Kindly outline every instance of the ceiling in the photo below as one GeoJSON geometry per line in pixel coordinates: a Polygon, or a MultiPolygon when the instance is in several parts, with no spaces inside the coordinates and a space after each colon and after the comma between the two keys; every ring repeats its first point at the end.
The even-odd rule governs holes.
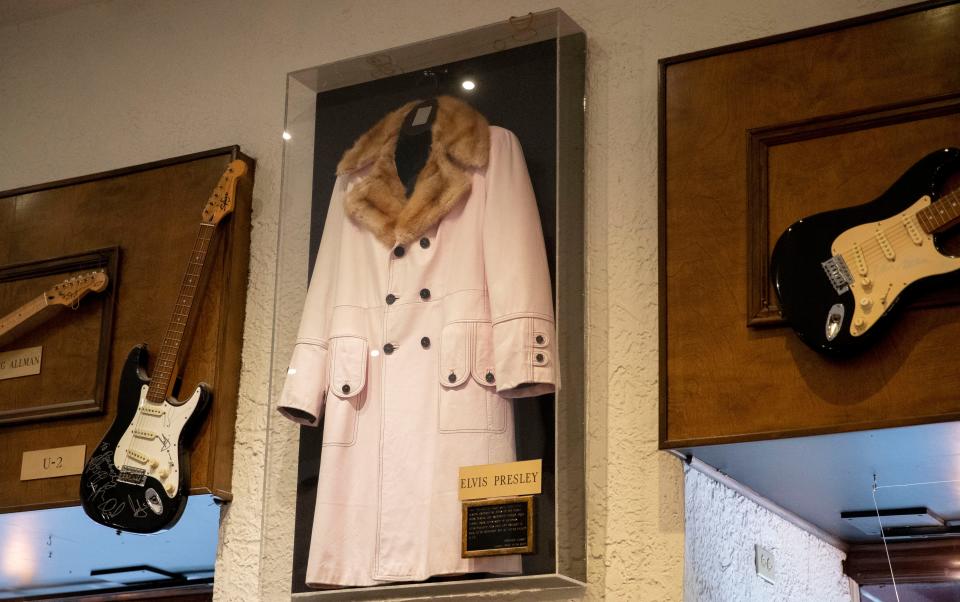
{"type": "Polygon", "coordinates": [[[946,521],[949,526],[960,526],[960,421],[898,428],[698,447],[680,450],[694,456],[772,501],[842,540],[852,543],[878,542],[880,537],[862,531],[841,519],[841,511],[874,511],[874,484],[876,484],[876,506],[883,510],[925,507],[946,521]]]}
{"type": "Polygon", "coordinates": [[[130,571],[109,575],[91,575],[91,571],[99,571],[143,565],[181,575],[186,579],[186,584],[207,581],[213,576],[218,536],[220,509],[209,495],[190,496],[184,515],[171,530],[151,535],[123,533],[102,526],[87,518],[80,507],[0,514],[0,600],[19,599],[30,596],[56,596],[76,592],[88,593],[167,578],[161,574],[150,571],[130,571]]]}
{"type": "Polygon", "coordinates": [[[0,27],[14,25],[48,17],[60,13],[85,5],[105,0],[0,0],[0,27]]]}

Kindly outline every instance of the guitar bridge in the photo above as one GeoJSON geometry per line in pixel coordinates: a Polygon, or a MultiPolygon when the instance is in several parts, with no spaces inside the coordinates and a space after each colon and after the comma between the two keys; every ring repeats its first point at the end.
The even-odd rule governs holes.
{"type": "Polygon", "coordinates": [[[146,480],[146,473],[145,469],[124,465],[121,469],[116,481],[132,485],[141,486],[145,484],[146,480]]]}
{"type": "Polygon", "coordinates": [[[823,262],[822,265],[828,279],[838,295],[841,295],[849,291],[849,286],[853,281],[850,272],[842,255],[838,254],[823,262]]]}

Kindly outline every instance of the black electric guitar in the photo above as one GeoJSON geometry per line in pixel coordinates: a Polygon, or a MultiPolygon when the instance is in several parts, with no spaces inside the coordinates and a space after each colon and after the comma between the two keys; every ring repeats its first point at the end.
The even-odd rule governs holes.
{"type": "Polygon", "coordinates": [[[802,340],[812,348],[825,354],[842,355],[861,350],[881,331],[902,293],[914,282],[960,269],[960,258],[943,255],[937,245],[937,235],[960,221],[960,190],[944,190],[947,179],[960,169],[960,149],[948,148],[931,153],[912,166],[881,196],[866,204],[822,213],[801,219],[783,233],[773,249],[770,273],[782,313],[802,340]]]}
{"type": "Polygon", "coordinates": [[[95,521],[111,528],[138,533],[153,533],[173,526],[184,511],[189,490],[189,453],[187,447],[200,424],[212,396],[207,384],[199,383],[188,400],[178,401],[172,397],[176,376],[179,372],[181,344],[189,323],[195,295],[201,282],[207,252],[217,224],[233,210],[237,181],[246,171],[246,163],[236,160],[230,163],[203,210],[200,227],[151,378],[146,375],[147,355],[146,344],[137,345],[129,354],[121,374],[117,399],[117,415],[112,425],[88,461],[81,476],[81,503],[86,514],[95,521]]]}

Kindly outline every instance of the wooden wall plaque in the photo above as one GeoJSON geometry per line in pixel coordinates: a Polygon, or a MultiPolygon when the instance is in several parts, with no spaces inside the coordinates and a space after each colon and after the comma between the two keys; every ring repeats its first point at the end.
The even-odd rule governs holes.
{"type": "Polygon", "coordinates": [[[201,212],[229,161],[239,158],[248,163],[248,174],[239,181],[234,213],[221,224],[210,254],[209,282],[197,305],[199,316],[184,359],[183,390],[190,391],[200,380],[211,385],[214,396],[208,414],[191,450],[191,493],[210,493],[229,500],[241,349],[248,270],[253,161],[240,153],[238,147],[227,147],[143,165],[0,193],[0,265],[30,262],[106,247],[118,246],[121,257],[113,284],[116,298],[102,412],[79,417],[61,417],[41,422],[0,426],[0,513],[79,504],[79,476],[20,482],[20,464],[23,451],[40,448],[84,445],[92,452],[115,416],[118,378],[126,356],[134,345],[147,343],[151,352],[150,372],[172,311],[200,220],[201,212]]]}
{"type": "Polygon", "coordinates": [[[116,288],[112,284],[118,270],[119,247],[110,247],[39,261],[35,261],[0,267],[0,313],[13,313],[45,292],[54,291],[71,277],[90,278],[99,272],[107,282],[106,288],[99,293],[91,292],[80,298],[68,308],[58,303],[50,304],[21,325],[0,339],[0,355],[33,346],[44,350],[40,371],[29,376],[6,380],[0,374],[0,425],[103,412],[112,336],[113,314],[116,302],[116,288]]]}
{"type": "Polygon", "coordinates": [[[960,336],[960,279],[920,296],[880,341],[862,355],[842,361],[826,358],[808,349],[780,319],[767,271],[770,253],[781,232],[797,219],[820,211],[865,203],[880,195],[912,164],[935,149],[960,145],[960,36],[960,4],[935,1],[757,41],[660,60],[660,250],[661,366],[660,445],[667,448],[854,430],[960,419],[960,372],[950,351],[960,336]]]}

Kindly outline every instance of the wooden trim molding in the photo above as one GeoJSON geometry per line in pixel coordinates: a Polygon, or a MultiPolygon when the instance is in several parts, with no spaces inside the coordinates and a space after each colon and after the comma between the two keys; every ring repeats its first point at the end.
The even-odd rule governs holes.
{"type": "Polygon", "coordinates": [[[889,543],[890,564],[883,544],[866,544],[850,546],[844,564],[844,573],[861,585],[891,584],[890,567],[892,563],[897,583],[930,583],[956,581],[960,573],[960,539],[947,539],[927,540],[898,543],[889,543]]]}
{"type": "MultiPolygon", "coordinates": [[[[768,270],[771,247],[769,232],[769,152],[772,147],[840,134],[960,113],[960,93],[939,97],[922,97],[904,103],[870,108],[858,111],[819,117],[803,121],[756,128],[747,132],[747,315],[747,326],[752,327],[780,326],[785,324],[772,297],[768,270]]],[[[951,300],[938,299],[935,304],[942,305],[960,303],[960,296],[951,300]]]]}

